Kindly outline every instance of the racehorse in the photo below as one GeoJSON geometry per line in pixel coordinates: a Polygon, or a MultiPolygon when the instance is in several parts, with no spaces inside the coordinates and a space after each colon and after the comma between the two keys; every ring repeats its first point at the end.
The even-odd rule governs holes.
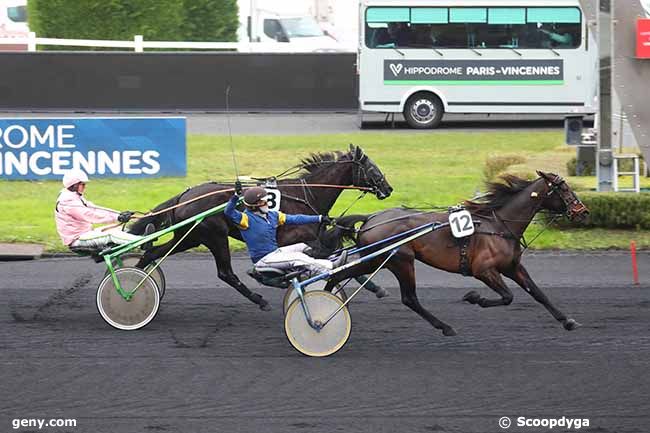
{"type": "MultiPolygon", "coordinates": [[[[502,177],[503,182],[488,183],[488,192],[480,200],[466,201],[464,205],[478,225],[474,234],[466,238],[457,239],[453,237],[449,227],[434,231],[401,246],[396,254],[388,260],[385,266],[399,281],[402,303],[414,311],[447,336],[457,334],[452,327],[437,318],[421,305],[416,294],[415,268],[413,263],[416,259],[430,266],[450,272],[474,276],[500,295],[500,299],[485,298],[475,291],[471,291],[464,296],[463,300],[484,308],[511,304],[513,295],[504,282],[502,274],[514,281],[540,303],[569,331],[579,326],[578,322],[568,317],[554,306],[532,279],[521,262],[524,232],[536,214],[542,209],[554,213],[565,213],[570,220],[580,220],[590,212],[560,176],[538,171],[539,179],[530,181],[507,175],[502,177]]],[[[433,221],[444,223],[448,221],[448,214],[393,208],[370,215],[349,216],[338,219],[336,227],[325,234],[329,243],[341,245],[344,238],[353,239],[359,247],[367,245],[433,221]],[[354,228],[359,222],[363,223],[358,229],[354,228]]],[[[372,272],[387,258],[387,254],[340,272],[328,281],[327,290],[331,290],[334,285],[344,279],[372,272]]],[[[372,247],[362,254],[373,252],[372,247]]]]}
{"type": "MultiPolygon", "coordinates": [[[[320,214],[327,215],[342,191],[338,186],[352,186],[371,189],[378,199],[386,199],[392,192],[392,188],[376,164],[357,146],[350,145],[350,150],[346,153],[341,152],[313,154],[293,168],[292,172],[302,172],[298,178],[277,180],[277,187],[281,193],[280,210],[285,213],[320,214]],[[332,187],[312,187],[313,184],[328,185],[332,187]]],[[[265,311],[271,310],[268,302],[260,295],[253,292],[241,282],[232,269],[228,237],[242,240],[239,229],[221,213],[205,219],[174,248],[175,244],[185,235],[190,228],[184,227],[174,231],[171,241],[146,251],[136,266],[144,269],[148,264],[170,252],[174,254],[203,244],[210,250],[216,263],[218,277],[265,311]]],[[[131,233],[142,234],[147,224],[153,223],[157,230],[170,226],[226,202],[232,196],[232,185],[216,183],[205,183],[189,189],[154,208],[152,213],[207,194],[211,195],[154,216],[147,216],[138,220],[130,229],[131,233]],[[215,193],[220,190],[227,190],[222,193],[215,193]]],[[[316,240],[318,229],[317,224],[296,226],[281,226],[278,231],[278,246],[316,240]]],[[[376,290],[384,290],[376,286],[376,290]]]]}

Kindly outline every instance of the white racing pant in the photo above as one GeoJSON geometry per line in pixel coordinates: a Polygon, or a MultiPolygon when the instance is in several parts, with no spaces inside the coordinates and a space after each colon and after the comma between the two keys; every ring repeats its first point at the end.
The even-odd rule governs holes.
{"type": "Polygon", "coordinates": [[[284,270],[290,269],[295,267],[299,267],[308,269],[312,275],[326,272],[327,271],[333,269],[333,264],[330,260],[316,259],[304,253],[308,246],[302,242],[297,244],[281,247],[265,256],[254,265],[256,269],[263,267],[269,267],[284,270]]]}
{"type": "Polygon", "coordinates": [[[69,246],[72,247],[76,247],[94,249],[103,249],[110,244],[121,245],[126,244],[140,239],[143,237],[122,231],[120,227],[117,227],[104,231],[97,229],[84,233],[69,246]]]}

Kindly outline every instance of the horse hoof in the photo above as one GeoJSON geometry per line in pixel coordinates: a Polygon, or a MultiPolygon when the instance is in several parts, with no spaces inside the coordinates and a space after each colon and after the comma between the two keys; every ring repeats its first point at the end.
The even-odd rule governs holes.
{"type": "Polygon", "coordinates": [[[443,330],[443,335],[446,336],[456,336],[457,334],[455,330],[453,328],[449,327],[444,329],[443,330]]]}
{"type": "Polygon", "coordinates": [[[390,296],[389,295],[389,293],[386,289],[382,288],[378,288],[378,289],[375,294],[377,298],[381,299],[382,298],[390,296]]]}
{"type": "Polygon", "coordinates": [[[263,301],[259,306],[259,308],[263,311],[270,311],[272,310],[271,306],[267,301],[263,300],[263,301]]]}
{"type": "Polygon", "coordinates": [[[581,326],[581,324],[573,319],[568,319],[563,322],[563,324],[564,328],[569,331],[574,330],[581,326]]]}
{"type": "Polygon", "coordinates": [[[478,292],[474,291],[470,291],[461,299],[471,304],[476,304],[478,303],[480,299],[480,295],[478,292]]]}

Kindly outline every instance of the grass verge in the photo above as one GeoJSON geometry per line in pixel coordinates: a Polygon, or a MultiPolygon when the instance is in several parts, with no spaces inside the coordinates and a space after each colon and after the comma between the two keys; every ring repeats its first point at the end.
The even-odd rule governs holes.
{"type": "MultiPolygon", "coordinates": [[[[368,196],[354,207],[350,213],[366,213],[393,206],[453,205],[482,191],[485,161],[488,156],[515,153],[525,158],[525,162],[511,168],[531,172],[536,169],[566,173],[566,161],[575,154],[564,146],[562,132],[534,132],[469,133],[457,132],[422,134],[375,134],[361,133],[303,136],[233,136],[241,174],[260,177],[278,174],[312,152],[339,150],[347,150],[349,143],[361,145],[369,156],[374,159],[387,176],[396,191],[389,199],[381,201],[368,196]]],[[[234,174],[228,136],[188,136],[188,176],[184,178],[161,178],[141,180],[111,179],[92,179],[86,196],[96,204],[121,210],[127,209],[145,211],[190,186],[211,180],[233,180],[234,174]]],[[[66,251],[56,233],[53,217],[54,205],[60,186],[59,181],[0,181],[0,200],[3,210],[0,214],[0,242],[36,242],[45,244],[47,251],[66,251]]],[[[564,230],[550,229],[534,243],[533,248],[572,248],[577,249],[626,248],[633,238],[639,247],[650,248],[650,234],[641,232],[602,230],[564,230]]],[[[331,214],[336,215],[356,197],[355,192],[344,192],[331,214]]],[[[569,178],[570,182],[584,189],[596,184],[594,178],[569,178]]],[[[532,225],[531,234],[540,228],[532,225]]],[[[644,178],[644,186],[650,186],[650,182],[644,178]]]]}

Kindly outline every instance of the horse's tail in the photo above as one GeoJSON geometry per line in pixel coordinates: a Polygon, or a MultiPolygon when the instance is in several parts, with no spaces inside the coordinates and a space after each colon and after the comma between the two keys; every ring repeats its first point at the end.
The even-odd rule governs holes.
{"type": "MultiPolygon", "coordinates": [[[[173,210],[169,210],[156,215],[148,216],[139,219],[129,227],[129,232],[136,235],[140,235],[144,234],[146,226],[151,223],[155,226],[156,232],[169,226],[172,224],[173,210]]],[[[151,212],[152,213],[174,206],[178,204],[183,193],[181,193],[162,203],[155,207],[151,212]]]]}

